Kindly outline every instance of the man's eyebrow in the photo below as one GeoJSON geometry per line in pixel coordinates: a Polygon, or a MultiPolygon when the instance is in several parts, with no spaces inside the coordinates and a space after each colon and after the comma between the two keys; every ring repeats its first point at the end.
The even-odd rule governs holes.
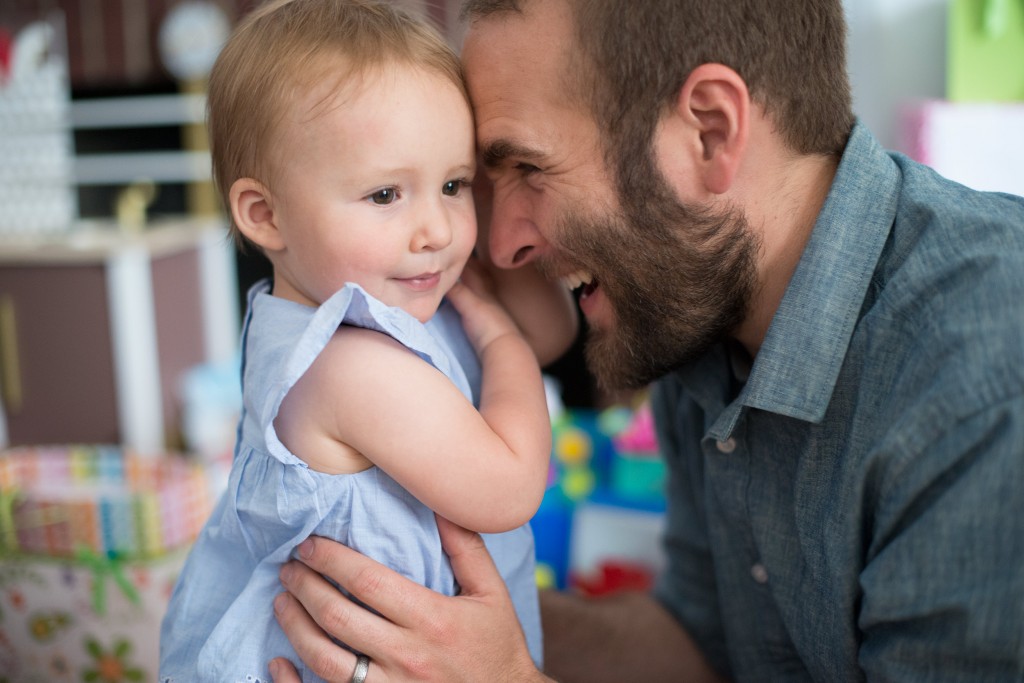
{"type": "Polygon", "coordinates": [[[499,166],[508,159],[512,158],[529,161],[541,159],[542,155],[539,151],[505,139],[489,142],[483,147],[481,155],[484,166],[490,168],[494,168],[499,166]]]}

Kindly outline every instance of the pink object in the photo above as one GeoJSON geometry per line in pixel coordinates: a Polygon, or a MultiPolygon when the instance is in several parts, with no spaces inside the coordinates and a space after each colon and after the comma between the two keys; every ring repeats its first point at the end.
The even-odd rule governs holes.
{"type": "Polygon", "coordinates": [[[13,41],[9,32],[0,26],[0,84],[4,83],[9,77],[11,69],[11,62],[13,41]]]}
{"type": "Polygon", "coordinates": [[[658,447],[652,413],[649,403],[645,401],[639,407],[627,427],[613,438],[613,442],[618,452],[627,452],[633,454],[654,454],[658,453],[658,447]]]}

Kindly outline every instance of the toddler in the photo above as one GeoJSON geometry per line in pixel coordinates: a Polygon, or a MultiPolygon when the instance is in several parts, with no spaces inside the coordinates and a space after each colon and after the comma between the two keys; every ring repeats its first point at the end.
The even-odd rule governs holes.
{"type": "Polygon", "coordinates": [[[541,639],[529,521],[544,494],[550,448],[550,426],[538,361],[513,319],[497,302],[492,279],[471,257],[478,235],[470,185],[475,173],[473,120],[457,57],[434,30],[387,5],[358,0],[291,0],[270,3],[247,17],[229,39],[210,76],[209,120],[215,179],[231,212],[236,239],[260,249],[273,265],[273,278],[251,288],[243,331],[243,411],[228,489],[193,549],[171,599],[161,636],[161,681],[269,681],[268,662],[279,655],[301,664],[273,618],[272,598],[281,591],[277,573],[297,545],[311,534],[331,537],[442,593],[458,591],[440,543],[434,513],[484,535],[510,591],[534,659],[541,664],[541,639]]]}

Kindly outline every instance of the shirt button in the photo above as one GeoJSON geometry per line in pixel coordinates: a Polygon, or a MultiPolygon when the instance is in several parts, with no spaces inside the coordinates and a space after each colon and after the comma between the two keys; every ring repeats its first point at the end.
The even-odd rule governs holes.
{"type": "Polygon", "coordinates": [[[755,581],[760,584],[765,584],[768,580],[768,573],[764,565],[757,563],[751,567],[751,575],[754,580],[755,581]]]}
{"type": "Polygon", "coordinates": [[[730,437],[725,440],[721,440],[716,442],[716,446],[721,453],[732,453],[735,449],[737,444],[735,438],[730,437]]]}

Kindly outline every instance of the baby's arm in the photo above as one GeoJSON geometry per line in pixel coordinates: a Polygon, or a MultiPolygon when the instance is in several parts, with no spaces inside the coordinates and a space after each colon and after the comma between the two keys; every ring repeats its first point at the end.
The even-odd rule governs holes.
{"type": "Polygon", "coordinates": [[[479,358],[482,371],[481,391],[479,412],[493,431],[516,453],[531,454],[522,464],[534,470],[541,483],[541,492],[547,475],[551,444],[551,427],[544,387],[537,356],[509,314],[495,298],[493,281],[479,261],[471,260],[464,270],[460,281],[447,295],[461,316],[464,329],[479,358]]]}
{"type": "Polygon", "coordinates": [[[275,425],[285,445],[317,470],[334,471],[329,460],[351,462],[353,453],[380,467],[431,509],[459,525],[483,533],[506,531],[527,522],[539,506],[548,473],[551,431],[540,371],[534,355],[507,314],[487,295],[480,296],[461,284],[450,295],[462,314],[468,334],[480,356],[483,374],[479,412],[447,377],[386,334],[343,326],[286,398],[275,425]]]}

